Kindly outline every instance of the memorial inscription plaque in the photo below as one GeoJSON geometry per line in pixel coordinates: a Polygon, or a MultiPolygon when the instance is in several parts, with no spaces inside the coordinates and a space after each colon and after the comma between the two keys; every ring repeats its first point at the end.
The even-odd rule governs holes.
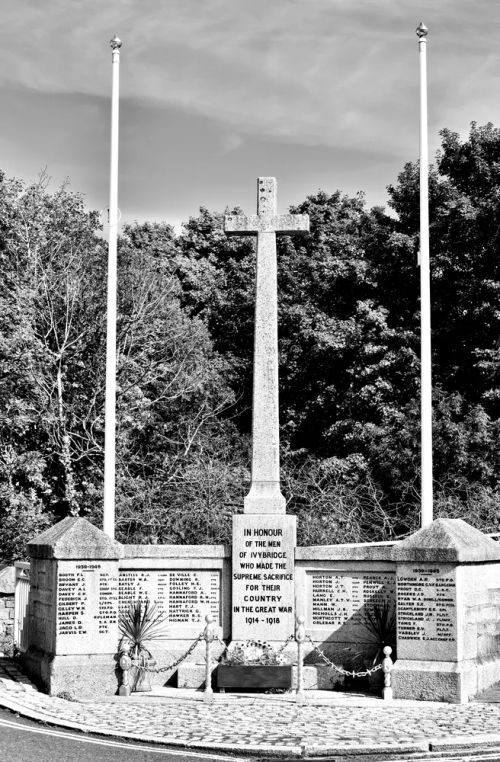
{"type": "Polygon", "coordinates": [[[391,572],[356,572],[329,570],[309,572],[307,576],[308,593],[307,598],[310,603],[308,611],[307,623],[309,627],[328,627],[333,633],[340,628],[353,627],[359,629],[363,624],[363,616],[369,610],[373,610],[375,606],[390,602],[395,606],[395,574],[391,572]]]}
{"type": "Polygon", "coordinates": [[[204,624],[206,614],[212,614],[216,623],[220,625],[220,570],[199,570],[195,571],[187,569],[163,570],[141,570],[121,570],[119,576],[119,605],[121,610],[125,608],[132,602],[138,600],[147,600],[157,604],[158,612],[166,617],[167,624],[204,624]]]}
{"type": "Polygon", "coordinates": [[[234,517],[233,529],[232,596],[232,640],[258,639],[268,641],[283,641],[294,632],[294,576],[295,516],[242,514],[234,517]]]}
{"type": "Polygon", "coordinates": [[[114,652],[116,647],[118,608],[118,575],[116,565],[113,561],[68,561],[59,561],[57,577],[57,650],[59,654],[104,653],[114,652]]]}
{"type": "Polygon", "coordinates": [[[397,626],[398,648],[398,659],[421,659],[424,648],[427,660],[456,660],[457,645],[456,570],[449,565],[431,564],[405,564],[398,567],[397,584],[397,601],[398,619],[397,626]]]}
{"type": "Polygon", "coordinates": [[[422,567],[415,567],[403,575],[398,576],[397,584],[398,604],[398,640],[415,640],[433,642],[456,642],[456,621],[455,580],[454,575],[451,571],[447,573],[438,566],[432,568],[422,567]]]}

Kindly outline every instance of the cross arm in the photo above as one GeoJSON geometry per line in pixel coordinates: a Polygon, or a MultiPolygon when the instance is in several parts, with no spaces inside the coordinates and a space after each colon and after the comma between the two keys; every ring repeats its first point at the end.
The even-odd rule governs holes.
{"type": "Polygon", "coordinates": [[[309,231],[310,227],[309,215],[305,214],[283,214],[273,217],[274,230],[278,233],[289,234],[305,233],[309,231]]]}
{"type": "Polygon", "coordinates": [[[261,221],[257,215],[246,216],[240,215],[226,215],[224,218],[224,229],[227,235],[256,235],[261,229],[261,221]]]}
{"type": "Polygon", "coordinates": [[[278,215],[264,214],[246,216],[240,215],[226,215],[224,221],[224,228],[227,235],[254,235],[265,232],[271,232],[287,234],[291,234],[304,233],[309,231],[309,217],[306,213],[301,215],[295,214],[284,214],[278,215]]]}

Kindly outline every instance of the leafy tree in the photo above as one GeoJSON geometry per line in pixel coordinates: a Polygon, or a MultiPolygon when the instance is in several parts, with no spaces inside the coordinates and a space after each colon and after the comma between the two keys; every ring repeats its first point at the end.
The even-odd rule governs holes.
{"type": "MultiPolygon", "coordinates": [[[[493,506],[498,505],[499,381],[499,353],[500,315],[498,301],[500,292],[499,259],[500,132],[490,124],[480,127],[472,123],[469,138],[461,142],[459,135],[448,130],[442,130],[442,147],[430,172],[430,225],[434,407],[434,452],[436,508],[438,515],[464,516],[482,528],[497,526],[493,506]]],[[[406,164],[396,186],[389,186],[390,204],[398,215],[393,234],[406,250],[416,249],[418,244],[418,164],[406,164]]],[[[395,289],[386,293],[386,304],[393,315],[401,307],[407,326],[412,328],[411,310],[407,308],[404,289],[402,300],[395,289]]],[[[384,277],[384,286],[395,280],[391,267],[384,277]]],[[[381,265],[387,265],[387,248],[381,248],[381,265]]],[[[385,441],[395,433],[389,430],[383,434],[385,441]]],[[[409,274],[403,271],[403,290],[409,274]]],[[[416,442],[412,449],[417,454],[416,442]]]]}
{"type": "MultiPolygon", "coordinates": [[[[61,517],[85,509],[95,474],[95,455],[103,453],[95,429],[100,413],[98,375],[96,371],[96,355],[99,351],[102,310],[102,254],[97,214],[85,211],[82,198],[63,187],[53,194],[47,192],[47,178],[42,176],[36,185],[28,187],[4,177],[0,185],[0,254],[5,277],[0,295],[1,317],[0,361],[2,366],[0,398],[0,511],[14,528],[18,522],[20,536],[34,533],[51,521],[52,512],[61,517]]],[[[7,554],[20,553],[18,540],[3,550],[7,554]]]]}
{"type": "MultiPolygon", "coordinates": [[[[500,241],[499,234],[500,214],[498,200],[500,196],[500,131],[489,124],[480,128],[473,122],[468,141],[461,142],[458,135],[448,130],[442,130],[442,148],[437,157],[437,167],[430,172],[430,231],[432,286],[432,314],[434,381],[450,392],[458,391],[469,403],[481,402],[493,417],[499,416],[498,395],[498,353],[500,329],[498,302],[500,291],[500,241]]],[[[395,187],[389,187],[391,204],[398,214],[401,231],[416,241],[418,230],[418,177],[416,165],[407,165],[395,187]]]]}
{"type": "Polygon", "coordinates": [[[189,316],[181,306],[174,238],[166,228],[134,225],[126,228],[120,246],[120,317],[118,329],[119,356],[117,414],[118,467],[117,526],[121,536],[137,540],[152,539],[167,542],[219,541],[228,538],[228,521],[221,523],[221,514],[230,516],[233,509],[224,510],[223,506],[233,502],[241,483],[238,446],[231,422],[224,420],[223,413],[232,404],[233,395],[225,380],[226,361],[213,350],[206,328],[198,316],[189,316]]]}

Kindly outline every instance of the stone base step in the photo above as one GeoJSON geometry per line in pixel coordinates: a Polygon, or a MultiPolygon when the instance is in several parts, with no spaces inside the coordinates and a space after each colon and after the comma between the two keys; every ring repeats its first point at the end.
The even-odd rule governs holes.
{"type": "Polygon", "coordinates": [[[400,753],[396,752],[377,752],[368,750],[363,754],[333,754],[326,756],[306,756],[307,762],[354,762],[470,762],[500,762],[500,746],[464,750],[459,752],[457,750],[449,751],[407,752],[400,753]]]}
{"type": "Polygon", "coordinates": [[[500,681],[484,691],[480,693],[475,697],[470,699],[471,701],[483,703],[500,703],[500,681]]]}

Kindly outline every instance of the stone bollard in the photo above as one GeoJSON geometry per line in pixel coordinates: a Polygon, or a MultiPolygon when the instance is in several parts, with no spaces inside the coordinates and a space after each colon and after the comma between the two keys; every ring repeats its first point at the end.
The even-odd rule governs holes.
{"type": "Polygon", "coordinates": [[[306,637],[305,624],[305,617],[301,615],[296,617],[295,639],[297,643],[297,649],[298,653],[297,660],[297,678],[296,701],[297,704],[302,704],[306,703],[306,698],[304,690],[304,676],[303,672],[304,650],[304,644],[306,637]]]}
{"type": "Polygon", "coordinates": [[[214,617],[210,615],[205,616],[206,626],[204,632],[204,637],[206,644],[206,661],[204,701],[206,703],[213,703],[213,691],[211,683],[211,645],[215,638],[214,617]]]}
{"type": "Polygon", "coordinates": [[[130,679],[130,671],[132,664],[132,660],[129,654],[130,644],[125,641],[122,645],[122,653],[120,657],[119,664],[122,670],[122,684],[119,688],[119,696],[128,696],[131,694],[130,679]]]}
{"type": "Polygon", "coordinates": [[[385,646],[383,650],[384,657],[382,664],[382,668],[384,676],[383,700],[392,700],[393,696],[393,690],[391,684],[391,672],[393,668],[394,664],[391,658],[392,648],[389,646],[385,646]]]}

